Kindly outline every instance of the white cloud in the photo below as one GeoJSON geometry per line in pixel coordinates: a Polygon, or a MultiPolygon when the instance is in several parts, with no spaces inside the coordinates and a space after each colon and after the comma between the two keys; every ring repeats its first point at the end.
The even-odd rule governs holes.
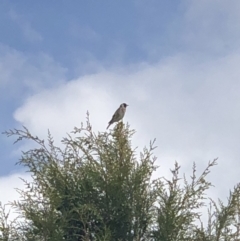
{"type": "Polygon", "coordinates": [[[10,213],[9,220],[13,220],[17,215],[11,208],[9,204],[9,202],[13,202],[15,200],[19,200],[20,198],[20,196],[16,189],[18,189],[23,190],[25,186],[24,187],[24,182],[19,178],[21,178],[27,181],[31,181],[31,177],[29,173],[20,172],[18,173],[13,173],[9,175],[5,176],[0,176],[0,191],[1,195],[0,197],[0,201],[3,205],[7,205],[5,206],[7,213],[10,209],[11,210],[10,213]]]}
{"type": "MultiPolygon", "coordinates": [[[[103,104],[111,101],[111,95],[108,94],[107,90],[101,87],[101,83],[97,84],[93,84],[95,79],[99,79],[98,76],[90,75],[64,84],[55,89],[44,91],[35,96],[29,97],[24,106],[21,107],[16,111],[15,116],[16,120],[26,124],[33,132],[37,132],[37,134],[46,133],[48,128],[55,134],[59,133],[63,134],[67,131],[71,130],[73,126],[79,126],[81,122],[85,120],[87,109],[91,114],[94,110],[95,114],[89,118],[96,118],[94,122],[97,123],[101,122],[103,116],[101,113],[106,113],[106,106],[103,104]],[[29,114],[28,111],[30,111],[32,117],[29,118],[29,114]]],[[[108,78],[107,75],[102,74],[102,78],[108,78]]]]}
{"type": "Polygon", "coordinates": [[[240,60],[240,54],[236,54],[203,63],[197,63],[191,58],[179,55],[174,58],[170,58],[155,65],[146,65],[136,66],[136,71],[113,70],[105,71],[92,75],[87,75],[64,84],[55,89],[44,91],[29,98],[15,113],[16,120],[25,125],[35,134],[42,136],[47,133],[48,127],[57,139],[63,136],[75,126],[80,126],[80,122],[84,121],[86,111],[90,110],[90,118],[95,131],[104,131],[107,123],[120,103],[125,102],[129,104],[125,119],[131,126],[137,130],[135,145],[143,146],[148,144],[150,139],[157,138],[157,153],[159,163],[164,173],[173,165],[174,160],[178,160],[185,170],[190,171],[194,160],[201,170],[206,166],[209,160],[219,156],[219,166],[215,168],[211,176],[217,186],[219,174],[224,170],[232,174],[226,182],[225,191],[238,181],[238,174],[236,170],[240,167],[238,157],[240,155],[238,146],[239,140],[239,126],[240,116],[238,112],[240,100],[238,93],[240,71],[237,64],[240,60]]]}

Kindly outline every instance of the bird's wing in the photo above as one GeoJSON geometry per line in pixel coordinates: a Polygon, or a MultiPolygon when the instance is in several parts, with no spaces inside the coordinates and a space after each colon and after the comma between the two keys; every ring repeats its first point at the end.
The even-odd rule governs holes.
{"type": "Polygon", "coordinates": [[[114,114],[113,116],[114,120],[118,121],[120,119],[121,115],[121,108],[118,108],[114,114]]]}
{"type": "Polygon", "coordinates": [[[112,123],[118,121],[120,117],[120,114],[119,107],[115,112],[113,116],[112,117],[112,118],[109,123],[112,123]]]}

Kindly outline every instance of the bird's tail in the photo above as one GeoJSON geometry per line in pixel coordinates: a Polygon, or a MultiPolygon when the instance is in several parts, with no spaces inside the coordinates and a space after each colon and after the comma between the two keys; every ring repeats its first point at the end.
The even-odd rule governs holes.
{"type": "Polygon", "coordinates": [[[106,129],[108,129],[111,124],[113,124],[112,120],[111,122],[110,120],[106,129]]]}

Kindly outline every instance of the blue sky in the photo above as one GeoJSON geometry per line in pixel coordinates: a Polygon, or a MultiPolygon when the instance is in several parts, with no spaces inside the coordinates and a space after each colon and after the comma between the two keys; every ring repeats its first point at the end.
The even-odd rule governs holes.
{"type": "Polygon", "coordinates": [[[162,55],[171,53],[173,49],[184,46],[176,46],[176,42],[171,38],[175,35],[180,23],[179,13],[184,10],[184,4],[180,5],[178,1],[152,1],[152,4],[142,1],[71,1],[70,5],[68,1],[56,1],[37,2],[27,1],[23,4],[20,2],[10,3],[5,1],[1,3],[1,19],[2,43],[30,54],[35,54],[41,52],[48,53],[62,65],[67,66],[71,69],[75,64],[75,60],[88,61],[90,57],[105,62],[118,61],[119,57],[113,56],[112,52],[124,50],[120,58],[124,63],[145,61],[149,58],[149,54],[145,47],[148,45],[156,46],[161,48],[162,55]]]}
{"type": "MultiPolygon", "coordinates": [[[[0,114],[1,131],[26,125],[35,135],[45,138],[49,128],[58,143],[63,136],[84,121],[88,109],[95,132],[104,131],[108,122],[116,108],[124,101],[130,105],[124,118],[137,132],[134,141],[134,146],[143,146],[148,144],[151,139],[156,138],[158,147],[156,151],[160,167],[158,175],[169,175],[169,170],[177,159],[184,172],[190,173],[194,160],[201,171],[212,158],[219,157],[219,164],[209,177],[216,186],[212,193],[217,197],[226,197],[230,188],[239,181],[240,155],[239,145],[240,137],[240,94],[240,70],[239,66],[240,56],[240,1],[211,0],[193,1],[188,0],[178,1],[159,0],[141,1],[45,1],[0,1],[0,114]],[[224,185],[217,185],[223,173],[227,176],[224,185]]],[[[20,150],[30,148],[28,144],[12,145],[14,140],[1,135],[0,140],[1,163],[0,176],[0,192],[21,185],[18,176],[29,178],[19,167],[14,165],[20,156],[20,150]]],[[[14,198],[14,192],[9,192],[4,201],[14,198]]]]}

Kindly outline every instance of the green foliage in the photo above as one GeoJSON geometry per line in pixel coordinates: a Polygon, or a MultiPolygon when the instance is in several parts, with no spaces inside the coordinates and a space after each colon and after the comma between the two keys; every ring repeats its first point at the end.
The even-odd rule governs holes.
{"type": "Polygon", "coordinates": [[[208,212],[209,220],[207,224],[201,223],[201,211],[207,200],[206,192],[212,185],[206,179],[211,167],[216,165],[216,160],[211,162],[200,176],[196,177],[196,167],[194,163],[190,183],[186,177],[180,178],[179,173],[180,167],[177,162],[172,172],[172,179],[168,180],[162,177],[153,181],[153,172],[158,168],[155,164],[156,159],[153,155],[154,142],[150,142],[149,148],[145,148],[139,157],[132,147],[131,140],[134,132],[120,122],[112,131],[95,134],[92,130],[88,118],[86,127],[77,128],[69,135],[63,139],[60,147],[56,147],[49,131],[47,143],[32,135],[26,127],[21,130],[11,130],[4,133],[8,136],[17,136],[16,142],[23,140],[31,140],[38,146],[23,153],[19,164],[25,167],[32,177],[32,181],[28,182],[24,180],[25,190],[17,190],[21,196],[20,200],[11,203],[11,209],[17,211],[19,215],[16,220],[8,221],[8,214],[1,205],[0,209],[0,240],[8,241],[12,240],[57,241],[65,240],[74,241],[148,241],[176,241],[191,240],[200,241],[240,240],[239,226],[240,188],[239,184],[230,193],[228,202],[225,206],[220,200],[218,204],[209,198],[210,203],[208,212]]]}

